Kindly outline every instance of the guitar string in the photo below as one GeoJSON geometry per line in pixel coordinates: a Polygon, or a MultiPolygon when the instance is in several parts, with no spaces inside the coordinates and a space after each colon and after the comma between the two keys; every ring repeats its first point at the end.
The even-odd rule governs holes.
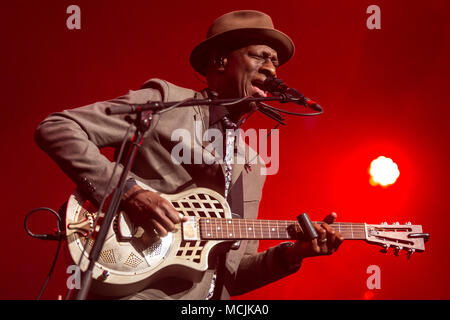
{"type": "MultiPolygon", "coordinates": [[[[213,227],[221,226],[221,237],[218,237],[218,234],[214,235],[204,235],[204,232],[201,232],[204,239],[234,239],[232,240],[241,239],[272,239],[276,240],[279,239],[294,240],[286,231],[277,226],[277,229],[268,230],[266,225],[264,226],[264,230],[260,227],[261,232],[256,237],[256,228],[252,228],[253,233],[253,237],[248,235],[248,228],[245,230],[247,235],[246,237],[242,237],[242,227],[239,222],[245,219],[235,219],[231,224],[231,228],[233,228],[233,233],[229,233],[230,221],[232,219],[204,219],[200,222],[205,222],[208,220],[215,222],[219,222],[219,224],[215,223],[200,223],[200,225],[209,226],[212,232],[217,230],[212,230],[213,227]],[[235,228],[236,224],[239,224],[238,229],[240,236],[236,236],[235,228]],[[228,237],[224,237],[223,234],[225,228],[227,228],[228,237]],[[278,236],[274,236],[274,232],[278,234],[278,236]],[[282,232],[282,236],[279,235],[280,231],[282,232]]],[[[341,233],[349,240],[366,240],[365,224],[361,223],[347,223],[334,223],[347,227],[347,230],[341,230],[341,233]],[[353,226],[355,226],[359,229],[354,229],[353,226]],[[350,227],[350,231],[348,231],[348,227],[350,227]],[[360,230],[362,226],[363,230],[360,230]]],[[[265,220],[264,222],[282,222],[288,225],[289,221],[265,220]]],[[[251,222],[253,226],[259,220],[246,220],[251,222]]],[[[395,229],[404,229],[410,227],[397,227],[396,225],[395,229]]],[[[293,224],[296,221],[291,221],[293,224]]]]}
{"type": "MultiPolygon", "coordinates": [[[[285,225],[285,227],[295,224],[295,221],[271,220],[259,220],[237,219],[205,218],[200,218],[200,225],[202,228],[204,238],[218,237],[219,232],[222,238],[240,238],[245,239],[252,238],[256,238],[256,234],[258,234],[258,238],[264,237],[270,239],[288,239],[292,238],[286,230],[282,229],[280,230],[283,226],[280,227],[280,223],[285,225]],[[242,237],[242,233],[245,228],[246,237],[242,237]],[[241,225],[241,221],[247,222],[244,227],[241,225]],[[227,229],[227,237],[224,237],[224,230],[227,229]],[[250,221],[253,227],[249,227],[248,221],[250,221]],[[248,235],[248,231],[254,235],[252,237],[248,235]],[[204,230],[209,227],[209,232],[204,230]],[[239,231],[240,237],[236,236],[239,231]],[[229,232],[231,228],[233,231],[229,232]],[[255,228],[255,222],[257,226],[255,228]],[[257,230],[258,227],[260,231],[257,230]],[[280,237],[280,232],[282,233],[280,237]]],[[[351,233],[353,239],[365,238],[365,229],[364,224],[358,223],[335,223],[331,226],[337,225],[344,228],[340,228],[340,232],[347,235],[347,238],[351,233]],[[349,226],[351,231],[346,230],[349,226]]]]}
{"type": "MultiPolygon", "coordinates": [[[[246,227],[251,224],[252,225],[256,225],[258,228],[259,226],[273,228],[292,226],[299,228],[299,226],[296,221],[284,222],[262,221],[258,220],[254,221],[249,220],[247,221],[243,219],[235,219],[240,221],[232,222],[230,220],[218,221],[223,219],[214,220],[210,218],[205,219],[201,219],[199,224],[212,224],[224,226],[228,225],[232,225],[234,227],[242,227],[241,222],[244,222],[246,227]],[[206,220],[212,220],[209,222],[206,220]]],[[[329,225],[338,229],[344,230],[349,228],[355,230],[365,230],[364,224],[354,224],[350,225],[333,223],[329,225]]]]}
{"type": "MultiPolygon", "coordinates": [[[[262,226],[265,227],[294,226],[298,228],[299,228],[299,225],[294,222],[290,223],[258,222],[250,222],[242,221],[245,226],[251,225],[255,225],[258,227],[262,226]]],[[[209,222],[205,221],[200,221],[200,224],[209,224],[222,225],[241,226],[241,222],[218,221],[213,221],[209,222]]],[[[365,229],[365,225],[346,225],[330,224],[330,226],[340,229],[365,229]]],[[[243,219],[238,219],[241,220],[243,219]]]]}

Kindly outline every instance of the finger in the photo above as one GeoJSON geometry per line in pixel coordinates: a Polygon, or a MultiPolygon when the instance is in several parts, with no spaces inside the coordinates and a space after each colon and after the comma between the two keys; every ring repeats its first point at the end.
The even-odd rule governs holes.
{"type": "Polygon", "coordinates": [[[165,214],[172,222],[176,224],[182,222],[180,221],[185,221],[184,216],[180,215],[180,214],[172,205],[169,201],[163,201],[160,206],[162,207],[165,212],[165,214]]]}
{"type": "Polygon", "coordinates": [[[323,223],[322,226],[326,231],[327,246],[329,250],[328,251],[329,254],[333,253],[336,249],[335,250],[336,232],[330,225],[326,224],[328,223],[323,223]]]}
{"type": "Polygon", "coordinates": [[[318,238],[316,240],[315,238],[316,242],[318,248],[317,253],[326,253],[327,251],[327,245],[326,236],[327,234],[326,229],[325,229],[319,224],[314,224],[314,226],[318,234],[318,238]]]}
{"type": "Polygon", "coordinates": [[[150,224],[156,232],[160,237],[164,237],[167,236],[168,232],[159,222],[154,219],[151,219],[149,220],[150,224]]]}
{"type": "Polygon", "coordinates": [[[312,255],[316,255],[320,254],[321,249],[318,243],[318,239],[313,239],[310,243],[312,253],[314,254],[312,255]]]}
{"type": "Polygon", "coordinates": [[[329,224],[331,224],[335,222],[337,218],[337,214],[334,212],[331,213],[324,218],[323,221],[329,224]]]}
{"type": "MultiPolygon", "coordinates": [[[[153,219],[159,223],[165,230],[169,231],[173,231],[175,228],[175,224],[166,216],[166,212],[163,208],[159,207],[154,207],[153,210],[152,219],[153,219]]],[[[177,219],[179,220],[178,216],[177,219]]]]}
{"type": "Polygon", "coordinates": [[[162,223],[164,227],[172,227],[171,224],[175,223],[179,223],[181,220],[179,214],[169,201],[149,191],[142,195],[142,199],[143,203],[147,207],[146,210],[150,216],[154,218],[161,223],[162,223]],[[168,220],[172,221],[168,225],[168,220]]]}
{"type": "Polygon", "coordinates": [[[335,250],[336,251],[343,242],[344,240],[344,238],[340,232],[336,232],[336,238],[334,246],[335,250]]]}
{"type": "Polygon", "coordinates": [[[318,235],[318,242],[321,243],[321,239],[322,240],[326,238],[326,229],[323,228],[321,224],[313,224],[314,228],[315,228],[318,235]]]}
{"type": "Polygon", "coordinates": [[[335,229],[328,224],[326,223],[324,223],[321,225],[324,230],[325,228],[326,234],[326,236],[325,237],[330,241],[334,242],[336,236],[336,232],[335,229]]]}

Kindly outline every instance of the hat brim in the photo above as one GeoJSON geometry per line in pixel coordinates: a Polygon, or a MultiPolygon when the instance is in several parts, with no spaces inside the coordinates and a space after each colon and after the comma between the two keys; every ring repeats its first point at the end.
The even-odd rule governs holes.
{"type": "Polygon", "coordinates": [[[207,66],[213,52],[228,50],[228,51],[233,50],[254,44],[265,44],[277,51],[279,66],[285,63],[293,56],[295,49],[293,42],[287,35],[277,30],[272,29],[254,28],[243,28],[229,31],[218,34],[202,42],[195,47],[191,53],[190,62],[194,69],[202,75],[206,75],[207,66]]]}

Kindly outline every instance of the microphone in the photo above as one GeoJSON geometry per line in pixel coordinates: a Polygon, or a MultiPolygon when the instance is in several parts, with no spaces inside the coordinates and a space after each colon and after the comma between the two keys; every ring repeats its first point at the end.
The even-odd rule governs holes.
{"type": "Polygon", "coordinates": [[[281,79],[272,77],[267,77],[263,84],[263,90],[267,91],[276,96],[283,96],[283,94],[287,98],[291,100],[293,99],[298,101],[292,101],[298,104],[308,107],[314,110],[319,112],[323,112],[322,107],[312,100],[306,97],[300,92],[296,89],[288,87],[281,79]]]}

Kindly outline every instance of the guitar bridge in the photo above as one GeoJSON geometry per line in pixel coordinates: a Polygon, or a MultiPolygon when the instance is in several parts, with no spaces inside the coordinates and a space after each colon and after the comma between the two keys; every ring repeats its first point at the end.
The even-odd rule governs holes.
{"type": "Polygon", "coordinates": [[[182,223],[182,228],[183,240],[188,241],[196,241],[200,240],[198,224],[197,223],[197,218],[195,217],[188,216],[186,221],[182,223]]]}

